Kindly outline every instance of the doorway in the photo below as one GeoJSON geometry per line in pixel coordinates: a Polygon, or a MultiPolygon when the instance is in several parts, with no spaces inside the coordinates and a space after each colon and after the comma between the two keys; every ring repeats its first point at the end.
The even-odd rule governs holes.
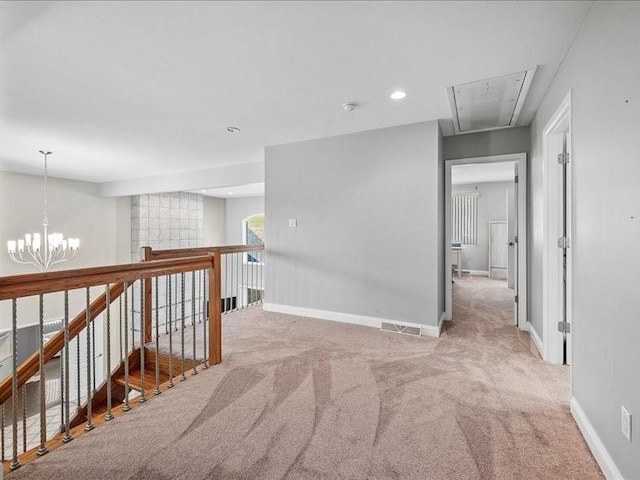
{"type": "Polygon", "coordinates": [[[484,275],[490,279],[499,276],[503,276],[505,288],[512,288],[510,295],[513,307],[513,323],[523,330],[527,329],[527,292],[526,207],[526,154],[522,153],[445,161],[445,254],[445,318],[451,321],[453,312],[453,291],[452,284],[459,275],[484,275]],[[463,192],[453,184],[454,168],[469,166],[483,173],[486,183],[486,175],[493,169],[493,165],[504,171],[505,167],[510,168],[511,173],[510,182],[513,187],[502,192],[502,212],[494,215],[502,218],[478,218],[475,206],[482,196],[481,192],[466,185],[463,192]],[[482,269],[472,268],[478,265],[470,256],[471,252],[486,256],[486,268],[482,269]],[[460,202],[456,197],[456,190],[471,197],[460,202]],[[483,239],[486,243],[486,250],[480,248],[483,239]],[[494,222],[504,222],[502,227],[490,226],[499,224],[494,222]],[[491,249],[490,242],[494,243],[495,248],[491,249]],[[489,233],[494,230],[493,238],[489,233]]]}
{"type": "Polygon", "coordinates": [[[572,349],[572,307],[571,303],[572,285],[572,239],[571,235],[572,215],[572,168],[571,115],[571,97],[568,93],[546,126],[543,132],[544,166],[543,189],[544,193],[543,254],[543,342],[542,355],[548,362],[570,365],[572,349]]]}

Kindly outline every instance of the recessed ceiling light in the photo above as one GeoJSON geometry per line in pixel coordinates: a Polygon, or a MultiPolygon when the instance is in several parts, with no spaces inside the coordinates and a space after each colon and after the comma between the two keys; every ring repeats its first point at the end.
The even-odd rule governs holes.
{"type": "Polygon", "coordinates": [[[405,98],[407,94],[406,93],[406,92],[398,90],[399,91],[394,91],[390,96],[391,99],[398,100],[405,98]]]}
{"type": "Polygon", "coordinates": [[[231,126],[226,128],[226,131],[230,133],[239,133],[240,131],[241,130],[237,127],[233,127],[231,126]]]}
{"type": "Polygon", "coordinates": [[[228,192],[228,195],[233,195],[233,192],[228,192]]]}
{"type": "Polygon", "coordinates": [[[201,190],[201,193],[205,193],[207,191],[205,190],[201,190]]]}

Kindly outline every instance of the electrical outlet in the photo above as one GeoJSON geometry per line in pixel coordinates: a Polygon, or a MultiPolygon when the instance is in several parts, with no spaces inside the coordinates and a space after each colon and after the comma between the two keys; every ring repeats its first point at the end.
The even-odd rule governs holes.
{"type": "Polygon", "coordinates": [[[290,228],[294,228],[297,227],[297,219],[289,219],[289,226],[290,228]]]}
{"type": "Polygon", "coordinates": [[[623,434],[629,442],[631,442],[632,426],[632,417],[629,411],[623,406],[621,408],[621,429],[623,434]]]}

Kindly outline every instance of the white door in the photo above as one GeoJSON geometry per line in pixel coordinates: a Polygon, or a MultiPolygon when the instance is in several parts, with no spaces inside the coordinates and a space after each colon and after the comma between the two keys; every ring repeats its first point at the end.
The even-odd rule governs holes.
{"type": "Polygon", "coordinates": [[[493,221],[489,223],[489,276],[492,278],[506,278],[508,267],[508,256],[507,241],[508,235],[507,226],[507,222],[503,221],[493,221]]]}
{"type": "Polygon", "coordinates": [[[514,184],[506,191],[506,200],[507,210],[506,214],[508,231],[508,262],[507,285],[509,289],[515,289],[516,276],[515,273],[517,257],[517,247],[516,243],[517,239],[517,197],[514,184]]]}

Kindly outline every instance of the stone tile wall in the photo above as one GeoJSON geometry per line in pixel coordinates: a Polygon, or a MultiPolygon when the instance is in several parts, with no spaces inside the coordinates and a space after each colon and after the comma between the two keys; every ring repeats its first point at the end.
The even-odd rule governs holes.
{"type": "Polygon", "coordinates": [[[203,196],[197,193],[183,192],[164,193],[131,196],[131,243],[132,261],[139,261],[141,247],[150,246],[155,249],[191,248],[203,245],[203,196]]]}
{"type": "MultiPolygon", "coordinates": [[[[132,262],[139,262],[142,246],[149,246],[156,250],[199,247],[203,245],[203,223],[204,203],[202,195],[188,192],[173,192],[131,196],[131,242],[132,262]]],[[[173,329],[202,321],[204,309],[202,304],[204,300],[205,276],[201,271],[195,274],[173,275],[171,279],[171,297],[169,299],[166,276],[153,283],[153,297],[158,299],[157,306],[154,301],[154,320],[156,307],[159,311],[159,332],[168,332],[166,307],[171,307],[171,317],[174,322],[173,329]],[[184,287],[185,294],[183,303],[181,292],[184,287]],[[193,288],[197,289],[194,296],[193,288]],[[195,307],[195,319],[193,315],[195,307]]],[[[131,300],[131,333],[134,338],[139,339],[140,323],[140,300],[139,281],[132,287],[131,300]]]]}

